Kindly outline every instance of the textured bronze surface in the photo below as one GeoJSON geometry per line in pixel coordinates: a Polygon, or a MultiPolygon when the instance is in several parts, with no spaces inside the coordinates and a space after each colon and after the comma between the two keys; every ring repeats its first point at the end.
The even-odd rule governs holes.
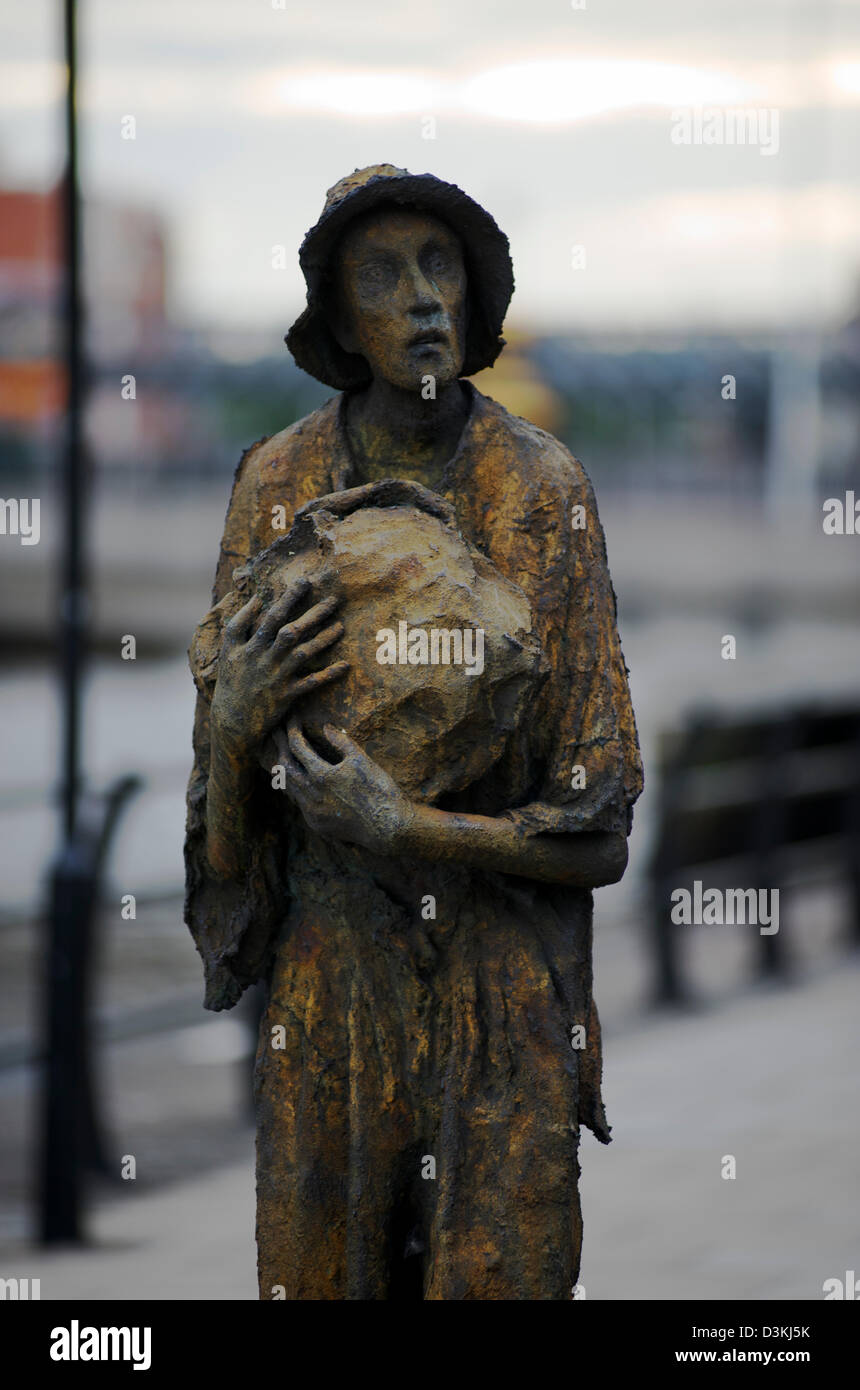
{"type": "Polygon", "coordinates": [[[381,166],[338,184],[327,204],[338,234],[304,243],[310,306],[291,337],[327,380],[325,362],[357,360],[366,380],[245,454],[235,477],[210,612],[196,631],[190,658],[199,694],[188,808],[186,917],[205,963],[207,1008],[230,1008],[253,980],[268,982],[256,1066],[259,1281],[262,1299],[569,1299],[579,1268],[578,1138],[581,1124],[609,1141],[600,1095],[600,1030],[591,990],[592,888],[621,877],[641,766],[602,533],[591,487],[580,464],[551,436],[512,415],[461,379],[465,360],[496,340],[512,283],[504,238],[486,214],[451,186],[381,166]],[[377,662],[377,632],[407,628],[482,628],[487,634],[484,670],[377,662]],[[484,236],[496,278],[471,276],[484,236]]]}

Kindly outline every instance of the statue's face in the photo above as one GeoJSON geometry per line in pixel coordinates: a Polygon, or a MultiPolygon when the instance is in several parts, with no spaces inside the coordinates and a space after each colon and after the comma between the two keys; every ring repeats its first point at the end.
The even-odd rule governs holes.
{"type": "Polygon", "coordinates": [[[342,347],[365,358],[375,379],[382,379],[402,389],[419,391],[427,375],[433,375],[437,388],[457,380],[462,370],[465,348],[467,279],[460,240],[442,221],[428,214],[406,210],[382,208],[359,218],[347,229],[339,246],[335,302],[332,327],[342,347]]]}

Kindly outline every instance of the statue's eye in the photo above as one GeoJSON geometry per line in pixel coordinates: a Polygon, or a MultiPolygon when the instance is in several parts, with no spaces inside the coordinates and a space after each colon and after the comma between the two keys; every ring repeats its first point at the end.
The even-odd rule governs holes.
{"type": "Polygon", "coordinates": [[[421,256],[421,264],[424,274],[434,279],[452,278],[457,272],[457,262],[456,253],[443,245],[429,244],[424,250],[421,256]]]}
{"type": "Polygon", "coordinates": [[[435,276],[441,276],[451,272],[451,258],[442,248],[433,248],[426,253],[424,258],[424,267],[425,273],[435,276]]]}
{"type": "Polygon", "coordinates": [[[372,261],[360,267],[359,274],[359,282],[362,287],[370,290],[389,287],[396,278],[396,271],[394,267],[386,262],[380,261],[372,261]]]}

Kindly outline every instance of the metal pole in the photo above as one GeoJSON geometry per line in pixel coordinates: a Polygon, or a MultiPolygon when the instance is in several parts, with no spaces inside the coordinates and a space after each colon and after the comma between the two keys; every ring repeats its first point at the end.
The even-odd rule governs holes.
{"type": "Polygon", "coordinates": [[[94,885],[79,831],[81,690],[86,610],[83,544],[84,457],[82,447],[82,411],[83,383],[76,96],[77,61],[75,0],[63,0],[67,83],[65,104],[67,161],[62,190],[65,271],[64,280],[63,327],[67,387],[64,483],[64,535],[59,622],[62,711],[62,845],[51,875],[50,921],[44,983],[44,1070],[40,1176],[40,1226],[43,1243],[79,1241],[81,1177],[86,1135],[84,1119],[87,1071],[86,1002],[94,885]]]}
{"type": "Polygon", "coordinates": [[[65,109],[67,164],[63,188],[63,212],[65,255],[65,285],[64,326],[67,381],[67,423],[65,485],[65,545],[60,616],[63,711],[63,769],[62,792],[65,837],[72,838],[76,829],[80,768],[81,681],[86,613],[86,597],[82,554],[84,462],[82,448],[82,403],[83,391],[81,261],[76,104],[77,60],[75,0],[64,0],[65,49],[68,72],[65,109]]]}

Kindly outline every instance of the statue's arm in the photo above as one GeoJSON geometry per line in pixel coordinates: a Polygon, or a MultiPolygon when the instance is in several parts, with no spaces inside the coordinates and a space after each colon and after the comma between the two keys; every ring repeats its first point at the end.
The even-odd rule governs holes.
{"type": "Polygon", "coordinates": [[[513,820],[455,813],[413,804],[413,814],[399,836],[398,852],[434,860],[447,860],[546,882],[586,888],[593,888],[617,882],[622,876],[627,864],[627,838],[621,833],[601,832],[528,834],[513,820]]]}
{"type": "Polygon", "coordinates": [[[254,780],[245,758],[233,754],[217,739],[211,744],[206,802],[206,853],[209,866],[216,876],[223,879],[240,879],[247,871],[251,856],[253,817],[250,810],[254,789],[254,780]]]}
{"type": "MultiPolygon", "coordinates": [[[[580,464],[565,451],[564,485],[547,483],[542,506],[534,506],[527,533],[515,532],[524,570],[564,576],[550,595],[535,598],[545,648],[556,651],[556,665],[543,702],[535,708],[535,722],[550,732],[543,751],[545,776],[533,803],[493,818],[416,807],[405,834],[407,850],[434,859],[447,859],[547,882],[590,888],[618,882],[627,867],[628,808],[641,788],[641,766],[625,665],[618,636],[615,599],[608,570],[604,539],[591,486],[580,464]],[[571,778],[575,767],[582,775],[579,791],[571,778]],[[573,518],[586,524],[573,527],[573,518]]],[[[562,448],[553,441],[549,449],[556,453],[562,448]]]]}
{"type": "Polygon", "coordinates": [[[280,846],[271,815],[265,823],[257,789],[235,810],[236,783],[211,772],[218,763],[218,754],[211,740],[211,708],[206,693],[197,697],[194,733],[194,765],[188,789],[185,849],[186,877],[185,919],[204,962],[206,978],[206,1008],[227,1009],[237,1002],[245,987],[259,977],[265,967],[272,933],[283,912],[285,900],[280,846]],[[235,839],[232,849],[228,849],[231,824],[235,839]],[[259,833],[252,834],[251,825],[259,820],[259,833]],[[219,845],[232,855],[226,860],[219,845]]]}
{"type": "Polygon", "coordinates": [[[206,975],[206,1008],[230,1008],[264,968],[271,934],[284,906],[280,845],[271,818],[259,804],[260,790],[255,786],[251,759],[232,756],[212,712],[221,637],[219,606],[231,587],[233,570],[254,554],[253,526],[255,495],[252,449],[240,462],[228,510],[212,597],[213,607],[196,632],[189,656],[198,691],[194,725],[194,761],[188,788],[185,848],[186,880],[185,919],[202,957],[206,975]]]}
{"type": "Polygon", "coordinates": [[[591,888],[618,881],[627,863],[626,835],[614,831],[597,830],[568,833],[551,829],[557,808],[535,804],[496,818],[446,811],[412,802],[388,774],[343,731],[326,724],[323,732],[340,760],[332,763],[311,746],[296,719],[291,720],[287,735],[275,731],[287,787],[310,827],[322,835],[360,844],[378,854],[464,863],[477,868],[518,875],[546,882],[591,888]]]}
{"type": "Polygon", "coordinates": [[[247,563],[254,551],[256,491],[255,448],[245,452],[238,468],[227,512],[212,596],[213,607],[196,632],[189,656],[199,694],[195,727],[195,765],[191,783],[198,788],[196,821],[206,860],[198,867],[224,879],[240,879],[247,873],[251,857],[251,804],[254,788],[252,759],[236,743],[231,747],[228,737],[228,707],[213,673],[220,669],[219,653],[231,628],[238,626],[231,619],[222,630],[219,608],[231,588],[233,570],[247,563]]]}
{"type": "Polygon", "coordinates": [[[189,786],[186,840],[186,920],[206,964],[208,1008],[228,1008],[265,969],[273,936],[286,908],[283,824],[288,811],[258,765],[258,754],[270,732],[296,700],[346,673],[346,663],[335,661],[318,671],[308,670],[342,636],[342,624],[334,618],[339,599],[327,590],[333,576],[323,573],[312,586],[301,580],[265,608],[256,596],[236,611],[239,598],[231,588],[233,573],[266,546],[268,513],[260,501],[253,449],[241,464],[227,516],[213,595],[214,606],[195,633],[190,656],[198,692],[194,742],[194,766],[189,786]]]}

